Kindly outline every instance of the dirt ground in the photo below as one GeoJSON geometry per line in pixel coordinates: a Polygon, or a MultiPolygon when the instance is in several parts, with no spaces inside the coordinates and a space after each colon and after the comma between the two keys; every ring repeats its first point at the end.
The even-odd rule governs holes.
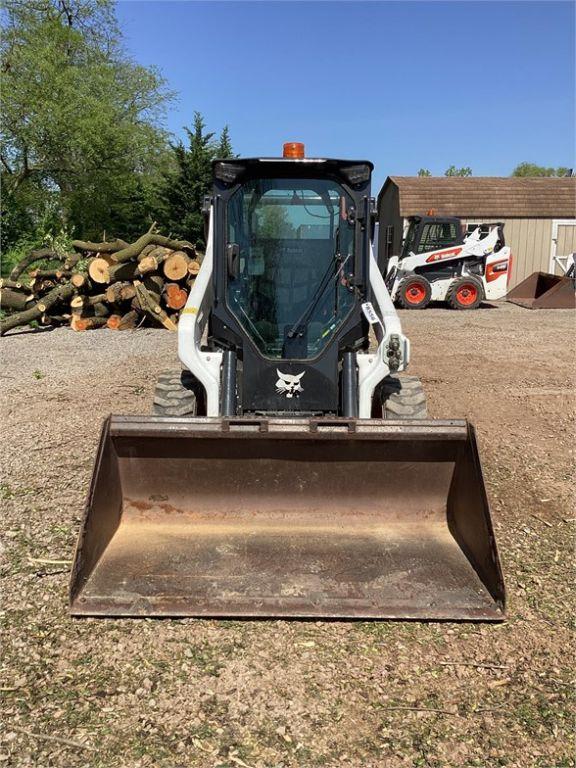
{"type": "Polygon", "coordinates": [[[403,313],[402,321],[412,340],[412,372],[421,376],[427,390],[431,417],[467,417],[476,425],[508,593],[508,620],[502,624],[174,620],[70,620],[67,611],[68,574],[101,423],[108,413],[149,413],[156,374],[175,363],[176,337],[161,329],[119,333],[103,330],[80,334],[64,329],[47,332],[14,332],[1,340],[2,474],[1,646],[0,689],[2,713],[0,764],[11,766],[50,766],[275,768],[333,766],[465,768],[491,766],[557,768],[574,765],[574,646],[571,631],[572,597],[575,329],[572,311],[529,311],[505,305],[463,314],[443,309],[403,313]]]}

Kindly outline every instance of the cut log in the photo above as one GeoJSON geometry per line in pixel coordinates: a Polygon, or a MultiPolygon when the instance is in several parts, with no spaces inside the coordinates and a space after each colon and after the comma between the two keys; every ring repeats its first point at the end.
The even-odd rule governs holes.
{"type": "Polygon", "coordinates": [[[29,285],[20,281],[15,281],[1,277],[0,282],[0,288],[7,288],[16,290],[20,290],[29,291],[29,285]]]}
{"type": "Polygon", "coordinates": [[[153,244],[150,244],[143,248],[143,249],[138,256],[137,259],[139,261],[152,253],[159,247],[153,244]]]}
{"type": "Polygon", "coordinates": [[[68,302],[75,291],[74,287],[70,282],[56,287],[30,308],[10,316],[0,321],[0,335],[4,335],[7,331],[39,319],[53,306],[61,302],[68,302]]]}
{"type": "Polygon", "coordinates": [[[107,319],[103,317],[92,316],[90,317],[84,317],[73,315],[70,321],[70,327],[76,331],[84,331],[105,326],[107,323],[107,319]]]}
{"type": "Polygon", "coordinates": [[[135,281],[134,284],[136,291],[136,297],[141,308],[152,318],[168,329],[173,331],[177,330],[177,326],[168,316],[154,297],[145,287],[140,281],[135,281]]]}
{"type": "Polygon", "coordinates": [[[131,311],[122,316],[121,320],[117,328],[119,330],[130,330],[135,328],[138,322],[139,315],[137,311],[131,311]]]}
{"type": "Polygon", "coordinates": [[[81,255],[77,253],[72,254],[67,254],[64,263],[64,270],[72,270],[78,263],[81,259],[81,255]]]}
{"type": "Polygon", "coordinates": [[[88,273],[93,282],[100,284],[106,284],[110,282],[109,266],[113,263],[110,256],[104,255],[91,259],[88,264],[88,273]]]}
{"type": "Polygon", "coordinates": [[[74,287],[78,289],[86,290],[87,291],[91,289],[91,286],[89,278],[87,273],[81,272],[77,272],[72,274],[70,280],[74,287]]]}
{"type": "Polygon", "coordinates": [[[182,251],[175,251],[169,255],[163,263],[163,270],[165,277],[171,281],[177,281],[187,276],[189,265],[192,261],[188,255],[182,251]]]}
{"type": "Polygon", "coordinates": [[[79,251],[102,254],[108,254],[120,251],[130,245],[121,239],[117,239],[109,242],[100,242],[100,243],[88,241],[76,240],[72,241],[72,246],[75,250],[79,251]]]}
{"type": "Polygon", "coordinates": [[[164,292],[165,302],[170,309],[179,310],[185,306],[188,296],[188,292],[179,285],[175,283],[168,283],[165,285],[164,292]]]}
{"type": "Polygon", "coordinates": [[[109,282],[124,281],[132,280],[137,274],[137,262],[124,262],[122,263],[114,263],[109,266],[108,271],[109,282]]]}
{"type": "Polygon", "coordinates": [[[116,282],[107,287],[105,295],[106,299],[109,303],[118,303],[131,300],[136,294],[134,287],[130,282],[116,282]]]}
{"type": "Polygon", "coordinates": [[[194,277],[199,273],[201,265],[199,261],[195,259],[189,262],[188,267],[188,271],[189,275],[194,276],[194,277]]]}
{"type": "Polygon", "coordinates": [[[140,276],[157,271],[159,266],[159,262],[157,258],[151,254],[139,261],[137,266],[137,270],[140,276]]]}
{"type": "Polygon", "coordinates": [[[122,316],[118,314],[111,314],[107,319],[106,325],[109,329],[114,330],[118,329],[122,319],[122,316]]]}
{"type": "Polygon", "coordinates": [[[168,248],[172,250],[185,250],[192,255],[196,254],[194,247],[189,241],[179,241],[150,232],[138,238],[135,242],[123,249],[113,254],[114,261],[119,262],[128,261],[138,257],[145,247],[151,244],[168,248]]]}
{"type": "Polygon", "coordinates": [[[19,312],[26,309],[27,307],[32,306],[35,301],[34,296],[30,294],[29,290],[25,292],[8,288],[0,288],[0,308],[14,310],[19,312]]]}
{"type": "Polygon", "coordinates": [[[148,291],[159,296],[161,295],[163,290],[165,281],[162,276],[153,274],[151,274],[144,277],[142,281],[144,285],[148,291]]]}
{"type": "Polygon", "coordinates": [[[44,270],[36,269],[29,273],[30,277],[42,279],[49,279],[60,280],[70,278],[72,274],[70,270],[44,270]]]}
{"type": "Polygon", "coordinates": [[[168,256],[172,253],[171,249],[161,246],[157,246],[152,244],[145,247],[139,255],[137,260],[141,261],[148,256],[152,256],[157,259],[158,263],[160,263],[168,256]]]}
{"type": "Polygon", "coordinates": [[[14,281],[35,262],[42,261],[63,261],[67,258],[65,254],[60,254],[49,248],[39,249],[33,250],[16,265],[12,270],[9,276],[10,279],[14,281]]]}

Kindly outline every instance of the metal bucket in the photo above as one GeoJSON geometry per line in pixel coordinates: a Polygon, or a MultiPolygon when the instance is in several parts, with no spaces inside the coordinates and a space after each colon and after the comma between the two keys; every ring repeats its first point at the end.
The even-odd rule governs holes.
{"type": "Polygon", "coordinates": [[[505,593],[473,428],[464,421],[417,421],[274,419],[261,420],[205,418],[111,417],[104,426],[74,562],[71,586],[71,613],[76,616],[196,616],[503,620],[505,593]]]}
{"type": "Polygon", "coordinates": [[[534,272],[508,292],[506,299],[511,302],[528,309],[565,309],[576,308],[576,302],[575,283],[574,279],[566,276],[560,276],[542,272],[534,272]]]}

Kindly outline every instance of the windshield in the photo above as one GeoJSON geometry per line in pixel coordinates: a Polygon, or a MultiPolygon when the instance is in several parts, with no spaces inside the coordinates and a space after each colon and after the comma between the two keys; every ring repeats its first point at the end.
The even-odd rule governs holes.
{"type": "Polygon", "coordinates": [[[353,291],[346,277],[353,271],[354,253],[354,227],[347,218],[353,200],[337,182],[328,180],[284,179],[255,179],[244,184],[230,199],[227,212],[228,256],[228,304],[258,348],[267,357],[301,359],[317,356],[354,305],[353,291]]]}

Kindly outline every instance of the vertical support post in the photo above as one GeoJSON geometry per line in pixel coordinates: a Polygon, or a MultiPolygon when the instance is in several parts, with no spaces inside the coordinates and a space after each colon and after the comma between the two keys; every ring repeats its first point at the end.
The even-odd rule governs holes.
{"type": "Polygon", "coordinates": [[[342,408],[344,417],[353,418],[358,418],[358,378],[356,362],[356,353],[352,352],[345,352],[343,356],[342,379],[342,408]]]}
{"type": "Polygon", "coordinates": [[[236,353],[232,350],[226,350],[223,355],[222,382],[222,416],[232,416],[236,415],[237,406],[236,401],[236,383],[237,379],[236,358],[236,353]]]}

